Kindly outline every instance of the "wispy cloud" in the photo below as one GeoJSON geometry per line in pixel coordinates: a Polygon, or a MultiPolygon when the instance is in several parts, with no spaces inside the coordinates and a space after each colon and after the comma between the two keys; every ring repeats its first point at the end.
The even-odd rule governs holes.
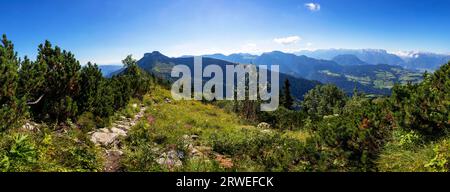
{"type": "Polygon", "coordinates": [[[314,11],[320,11],[321,7],[321,5],[317,3],[306,3],[305,6],[308,10],[316,12],[314,11]]]}
{"type": "Polygon", "coordinates": [[[279,44],[287,45],[294,44],[301,40],[302,39],[298,36],[288,36],[290,37],[275,38],[274,41],[275,42],[279,44]]]}

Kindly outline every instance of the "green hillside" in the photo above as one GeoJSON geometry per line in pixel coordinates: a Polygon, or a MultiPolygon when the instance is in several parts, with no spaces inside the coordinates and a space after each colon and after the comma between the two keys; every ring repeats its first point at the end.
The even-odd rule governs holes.
{"type": "Polygon", "coordinates": [[[288,170],[291,165],[289,159],[295,160],[295,153],[291,153],[291,146],[286,146],[287,142],[301,146],[308,134],[303,131],[281,131],[253,126],[237,116],[211,104],[203,104],[197,101],[173,101],[166,98],[171,98],[170,92],[157,86],[153,89],[152,93],[144,98],[144,103],[149,106],[145,117],[137,126],[132,129],[128,138],[124,138],[124,158],[122,162],[124,171],[277,171],[288,170]],[[276,158],[283,157],[283,159],[276,158]]]}

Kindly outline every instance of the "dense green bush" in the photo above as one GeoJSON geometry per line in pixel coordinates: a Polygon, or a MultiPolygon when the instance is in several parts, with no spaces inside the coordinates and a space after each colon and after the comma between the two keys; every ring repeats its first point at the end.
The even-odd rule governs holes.
{"type": "Polygon", "coordinates": [[[281,134],[274,131],[266,130],[241,129],[234,132],[231,131],[218,133],[212,135],[210,140],[212,141],[213,150],[219,153],[233,156],[237,162],[237,170],[246,170],[245,164],[240,166],[239,163],[244,163],[247,161],[251,161],[259,165],[263,165],[263,171],[287,171],[298,162],[298,160],[303,149],[303,143],[298,140],[281,136],[281,134]]]}
{"type": "Polygon", "coordinates": [[[279,107],[278,109],[272,112],[261,112],[259,116],[259,121],[268,123],[274,128],[281,130],[296,130],[300,129],[304,127],[304,121],[306,117],[305,113],[302,111],[289,110],[283,107],[279,107]]]}
{"type": "Polygon", "coordinates": [[[0,157],[1,159],[0,164],[0,168],[3,172],[11,170],[16,171],[31,171],[32,167],[36,166],[37,160],[37,150],[34,144],[27,135],[17,134],[4,138],[3,139],[1,148],[6,150],[0,152],[0,157]]]}
{"type": "Polygon", "coordinates": [[[391,133],[395,124],[391,113],[386,106],[386,102],[377,104],[370,100],[361,97],[355,96],[348,102],[343,109],[343,114],[326,117],[321,121],[310,125],[316,130],[313,138],[321,155],[320,159],[315,159],[312,161],[319,161],[323,163],[318,169],[341,171],[372,171],[376,170],[375,161],[391,133]]]}
{"type": "Polygon", "coordinates": [[[433,150],[435,154],[435,155],[433,159],[431,159],[429,163],[424,166],[428,168],[429,168],[433,171],[444,172],[449,172],[450,170],[450,142],[446,140],[445,140],[440,143],[436,145],[435,146],[433,150]]]}
{"type": "Polygon", "coordinates": [[[103,169],[102,165],[103,161],[97,148],[90,143],[83,134],[74,130],[64,134],[59,134],[51,132],[48,128],[44,128],[41,132],[37,133],[15,130],[8,131],[0,134],[0,171],[26,172],[33,171],[99,171],[103,169]]]}
{"type": "Polygon", "coordinates": [[[327,115],[331,115],[339,113],[342,107],[344,107],[347,98],[344,92],[335,86],[333,85],[319,85],[304,95],[304,99],[301,104],[303,110],[313,119],[320,119],[327,115]]]}
{"type": "Polygon", "coordinates": [[[398,85],[394,87],[391,99],[395,116],[401,127],[407,129],[416,130],[426,135],[434,137],[444,135],[449,132],[450,128],[450,63],[444,65],[432,75],[425,75],[424,81],[419,84],[402,86],[398,85]]]}

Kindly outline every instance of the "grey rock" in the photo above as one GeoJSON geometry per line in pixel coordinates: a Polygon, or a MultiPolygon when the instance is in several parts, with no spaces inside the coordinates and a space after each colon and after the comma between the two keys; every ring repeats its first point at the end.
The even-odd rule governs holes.
{"type": "Polygon", "coordinates": [[[120,136],[126,136],[127,134],[124,130],[113,127],[114,128],[111,128],[112,133],[115,133],[120,136]]]}
{"type": "Polygon", "coordinates": [[[91,137],[91,141],[96,144],[104,146],[108,146],[112,144],[116,139],[118,135],[117,133],[112,133],[98,132],[94,132],[91,137]]]}

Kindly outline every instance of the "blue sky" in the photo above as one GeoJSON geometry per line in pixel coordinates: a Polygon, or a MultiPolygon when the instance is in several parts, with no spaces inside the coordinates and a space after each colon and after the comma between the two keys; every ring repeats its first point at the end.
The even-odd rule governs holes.
{"type": "Polygon", "coordinates": [[[156,50],[170,56],[209,54],[218,52],[228,54],[236,52],[260,53],[275,50],[290,52],[306,49],[347,48],[372,48],[393,51],[408,50],[450,53],[450,1],[446,0],[295,0],[39,0],[0,0],[1,9],[0,14],[0,33],[6,33],[15,44],[20,55],[35,57],[38,44],[47,39],[65,49],[72,51],[82,63],[90,61],[100,64],[118,64],[128,54],[132,54],[139,59],[144,53],[156,50]]]}

